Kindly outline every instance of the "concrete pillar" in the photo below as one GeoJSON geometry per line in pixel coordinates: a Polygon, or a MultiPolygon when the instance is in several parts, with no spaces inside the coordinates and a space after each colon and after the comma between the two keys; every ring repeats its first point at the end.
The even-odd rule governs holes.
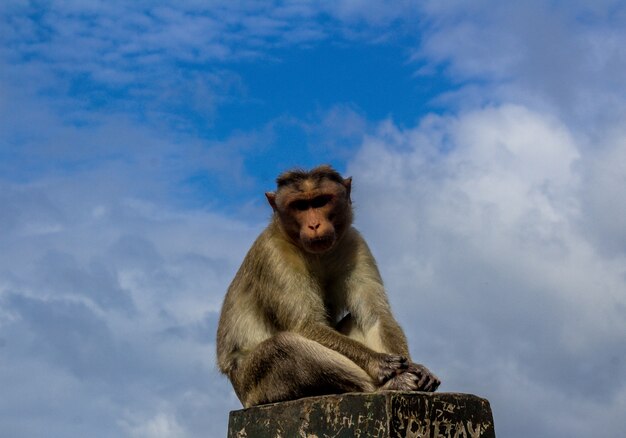
{"type": "Polygon", "coordinates": [[[228,438],[324,438],[328,437],[341,438],[357,437],[400,438],[496,438],[491,409],[488,400],[469,394],[384,391],[375,393],[352,393],[314,397],[238,410],[230,412],[228,438]]]}

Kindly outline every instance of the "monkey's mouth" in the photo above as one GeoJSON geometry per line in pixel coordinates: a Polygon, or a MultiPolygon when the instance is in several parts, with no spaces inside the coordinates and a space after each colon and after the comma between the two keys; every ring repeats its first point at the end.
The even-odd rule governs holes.
{"type": "Polygon", "coordinates": [[[327,251],[331,249],[335,242],[335,238],[334,233],[330,235],[322,236],[309,239],[306,242],[306,250],[312,253],[322,253],[327,251]]]}

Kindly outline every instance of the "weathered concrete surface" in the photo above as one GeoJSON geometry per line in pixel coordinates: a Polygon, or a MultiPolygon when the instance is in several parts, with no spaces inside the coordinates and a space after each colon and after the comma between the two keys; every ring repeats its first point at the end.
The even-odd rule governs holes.
{"type": "Polygon", "coordinates": [[[306,398],[287,402],[266,405],[230,412],[228,438],[289,438],[293,437],[320,438],[331,437],[335,438],[368,437],[389,438],[393,437],[420,438],[496,438],[491,409],[488,401],[474,395],[457,393],[433,393],[387,391],[375,393],[353,393],[306,398]]]}

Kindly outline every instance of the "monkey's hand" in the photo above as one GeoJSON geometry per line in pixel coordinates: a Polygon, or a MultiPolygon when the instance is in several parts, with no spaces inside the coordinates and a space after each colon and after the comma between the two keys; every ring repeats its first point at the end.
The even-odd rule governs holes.
{"type": "Polygon", "coordinates": [[[420,364],[409,363],[407,368],[400,373],[393,377],[383,385],[380,389],[387,390],[416,391],[434,392],[439,386],[441,382],[437,377],[424,366],[420,364]]]}
{"type": "Polygon", "coordinates": [[[382,384],[403,371],[408,369],[409,363],[406,357],[399,355],[395,355],[383,353],[377,353],[370,362],[370,375],[380,384],[382,384]]]}
{"type": "Polygon", "coordinates": [[[427,368],[423,365],[420,364],[410,363],[408,368],[406,372],[407,372],[416,376],[419,378],[418,385],[418,390],[422,391],[433,392],[439,387],[441,383],[440,379],[427,368]]]}

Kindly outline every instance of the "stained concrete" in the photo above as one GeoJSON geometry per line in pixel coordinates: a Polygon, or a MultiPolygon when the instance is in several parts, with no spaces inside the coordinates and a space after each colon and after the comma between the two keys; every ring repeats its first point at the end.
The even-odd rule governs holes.
{"type": "Polygon", "coordinates": [[[470,394],[385,391],[374,393],[352,393],[314,397],[260,406],[230,412],[228,438],[289,438],[293,437],[318,438],[349,438],[354,437],[401,438],[495,438],[495,433],[491,409],[488,400],[470,394]]]}

